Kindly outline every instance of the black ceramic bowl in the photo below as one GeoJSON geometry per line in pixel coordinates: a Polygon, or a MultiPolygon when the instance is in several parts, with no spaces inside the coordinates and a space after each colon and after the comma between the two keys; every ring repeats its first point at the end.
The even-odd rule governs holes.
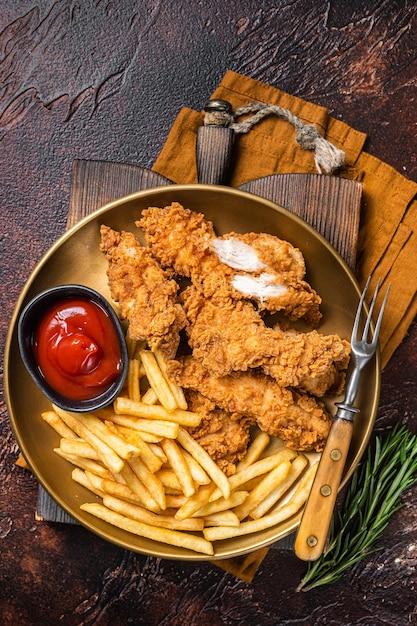
{"type": "Polygon", "coordinates": [[[111,404],[123,387],[127,375],[128,361],[127,349],[122,327],[114,310],[108,301],[98,292],[88,287],[76,284],[70,284],[50,288],[38,294],[24,308],[19,318],[17,331],[19,348],[23,362],[34,381],[45,395],[51,402],[65,410],[76,412],[87,412],[97,410],[111,404]],[[89,302],[98,307],[110,321],[115,331],[115,336],[120,348],[120,369],[115,379],[106,386],[93,397],[85,399],[72,399],[61,392],[56,391],[42,372],[35,354],[34,339],[37,328],[41,318],[50,308],[71,299],[76,299],[89,302]]]}

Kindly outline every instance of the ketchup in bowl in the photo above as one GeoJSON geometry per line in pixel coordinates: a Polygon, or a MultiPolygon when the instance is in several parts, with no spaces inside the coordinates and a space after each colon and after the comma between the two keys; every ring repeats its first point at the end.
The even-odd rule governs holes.
{"type": "Polygon", "coordinates": [[[33,299],[27,306],[22,314],[19,325],[19,342],[21,354],[29,373],[50,400],[63,408],[74,411],[93,410],[110,403],[121,389],[126,375],[126,347],[120,324],[114,311],[101,295],[86,287],[75,285],[68,285],[47,290],[33,299]]]}
{"type": "Polygon", "coordinates": [[[33,345],[35,356],[42,374],[50,385],[58,392],[73,400],[85,400],[96,396],[109,387],[119,374],[122,366],[120,345],[113,324],[105,311],[94,302],[78,298],[73,298],[55,304],[43,315],[35,332],[33,345]]]}

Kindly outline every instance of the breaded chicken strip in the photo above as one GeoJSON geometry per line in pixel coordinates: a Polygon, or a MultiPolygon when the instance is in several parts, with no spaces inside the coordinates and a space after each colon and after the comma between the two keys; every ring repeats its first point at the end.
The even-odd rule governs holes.
{"type": "Polygon", "coordinates": [[[179,342],[179,331],[184,327],[185,321],[184,311],[177,300],[178,285],[161,268],[146,248],[141,245],[133,233],[125,232],[120,233],[104,225],[100,228],[101,238],[100,249],[105,252],[109,263],[107,273],[112,297],[119,305],[120,317],[129,321],[129,336],[134,340],[146,340],[152,349],[160,348],[170,357],[175,356],[179,342]]]}
{"type": "Polygon", "coordinates": [[[252,371],[231,373],[227,376],[218,377],[212,376],[201,363],[190,355],[169,363],[169,374],[181,387],[196,389],[219,407],[231,413],[236,413],[256,420],[259,428],[270,435],[277,436],[290,448],[301,451],[322,450],[330,428],[331,418],[324,406],[320,401],[305,394],[297,393],[281,386],[272,378],[261,373],[252,371]]]}
{"type": "Polygon", "coordinates": [[[201,214],[185,208],[179,203],[175,202],[164,208],[151,207],[142,212],[143,218],[135,224],[145,231],[145,239],[153,255],[163,267],[173,269],[177,274],[190,278],[195,286],[202,290],[206,298],[218,293],[236,300],[249,299],[256,302],[259,309],[273,312],[282,311],[292,320],[304,318],[313,326],[317,325],[321,318],[319,307],[322,300],[304,279],[306,269],[302,252],[287,242],[268,234],[250,233],[243,235],[233,233],[217,238],[212,223],[201,214]]]}
{"type": "MultiPolygon", "coordinates": [[[[236,270],[228,280],[231,295],[234,299],[245,298],[255,301],[259,310],[266,310],[272,313],[282,311],[292,320],[303,318],[312,326],[317,326],[322,316],[319,309],[322,300],[313,288],[304,280],[306,272],[305,262],[301,251],[288,242],[266,233],[250,233],[244,234],[230,233],[212,241],[211,247],[220,261],[236,270]]],[[[204,280],[204,291],[206,296],[220,293],[223,285],[216,279],[216,273],[206,273],[204,280]]]]}
{"type": "Polygon", "coordinates": [[[206,451],[227,476],[233,475],[236,471],[236,464],[245,456],[249,443],[249,429],[254,420],[235,413],[231,413],[217,407],[213,402],[196,391],[188,389],[185,392],[189,409],[201,415],[202,419],[198,427],[189,430],[193,437],[206,451]]]}
{"type": "Polygon", "coordinates": [[[198,269],[207,253],[211,255],[210,248],[211,241],[216,237],[212,222],[206,220],[202,214],[186,209],[176,201],[164,208],[151,207],[142,211],[142,219],[136,222],[137,226],[144,230],[146,242],[153,255],[164,268],[173,268],[176,274],[190,278],[198,269]]]}
{"type": "Polygon", "coordinates": [[[215,376],[224,376],[234,371],[245,371],[251,368],[261,368],[263,372],[276,380],[281,386],[298,388],[319,397],[329,392],[339,393],[343,387],[350,354],[350,344],[336,335],[323,335],[314,330],[306,333],[293,330],[284,331],[278,326],[268,328],[251,303],[244,301],[235,301],[218,297],[204,298],[201,292],[191,285],[181,295],[187,319],[186,330],[194,356],[215,376]]]}

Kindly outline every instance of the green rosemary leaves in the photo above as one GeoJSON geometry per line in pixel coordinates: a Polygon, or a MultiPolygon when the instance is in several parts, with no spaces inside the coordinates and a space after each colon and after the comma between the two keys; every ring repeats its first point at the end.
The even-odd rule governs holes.
{"type": "Polygon", "coordinates": [[[381,536],[391,517],[402,505],[400,495],[417,482],[417,436],[404,427],[397,424],[385,437],[376,437],[374,442],[369,446],[366,460],[362,462],[353,475],[347,491],[342,509],[338,514],[334,514],[329,534],[328,548],[317,561],[309,564],[307,572],[296,591],[307,591],[316,587],[336,582],[347,569],[369,554],[381,548],[374,547],[376,540],[381,536]]]}

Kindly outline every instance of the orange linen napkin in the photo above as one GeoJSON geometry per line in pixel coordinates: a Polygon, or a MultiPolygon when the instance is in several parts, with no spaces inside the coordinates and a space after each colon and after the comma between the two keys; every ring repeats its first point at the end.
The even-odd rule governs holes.
{"type": "MultiPolygon", "coordinates": [[[[228,71],[211,97],[227,100],[234,109],[253,102],[278,105],[291,111],[307,124],[313,124],[326,139],[345,152],[345,164],[338,175],[361,181],[364,185],[356,273],[359,283],[363,286],[368,275],[373,274],[371,288],[375,287],[376,280],[380,278],[383,284],[391,282],[392,286],[380,338],[383,367],[403,339],[417,312],[417,183],[407,179],[390,166],[364,151],[365,135],[342,122],[331,117],[325,108],[293,96],[248,77],[228,71]]],[[[229,183],[233,188],[257,178],[273,174],[294,173],[317,173],[313,153],[302,149],[297,145],[293,126],[275,116],[270,116],[258,123],[246,134],[236,136],[232,171],[229,183]]],[[[184,107],[180,112],[152,169],[179,184],[197,182],[196,155],[196,137],[198,128],[203,122],[203,114],[184,107]]]]}

